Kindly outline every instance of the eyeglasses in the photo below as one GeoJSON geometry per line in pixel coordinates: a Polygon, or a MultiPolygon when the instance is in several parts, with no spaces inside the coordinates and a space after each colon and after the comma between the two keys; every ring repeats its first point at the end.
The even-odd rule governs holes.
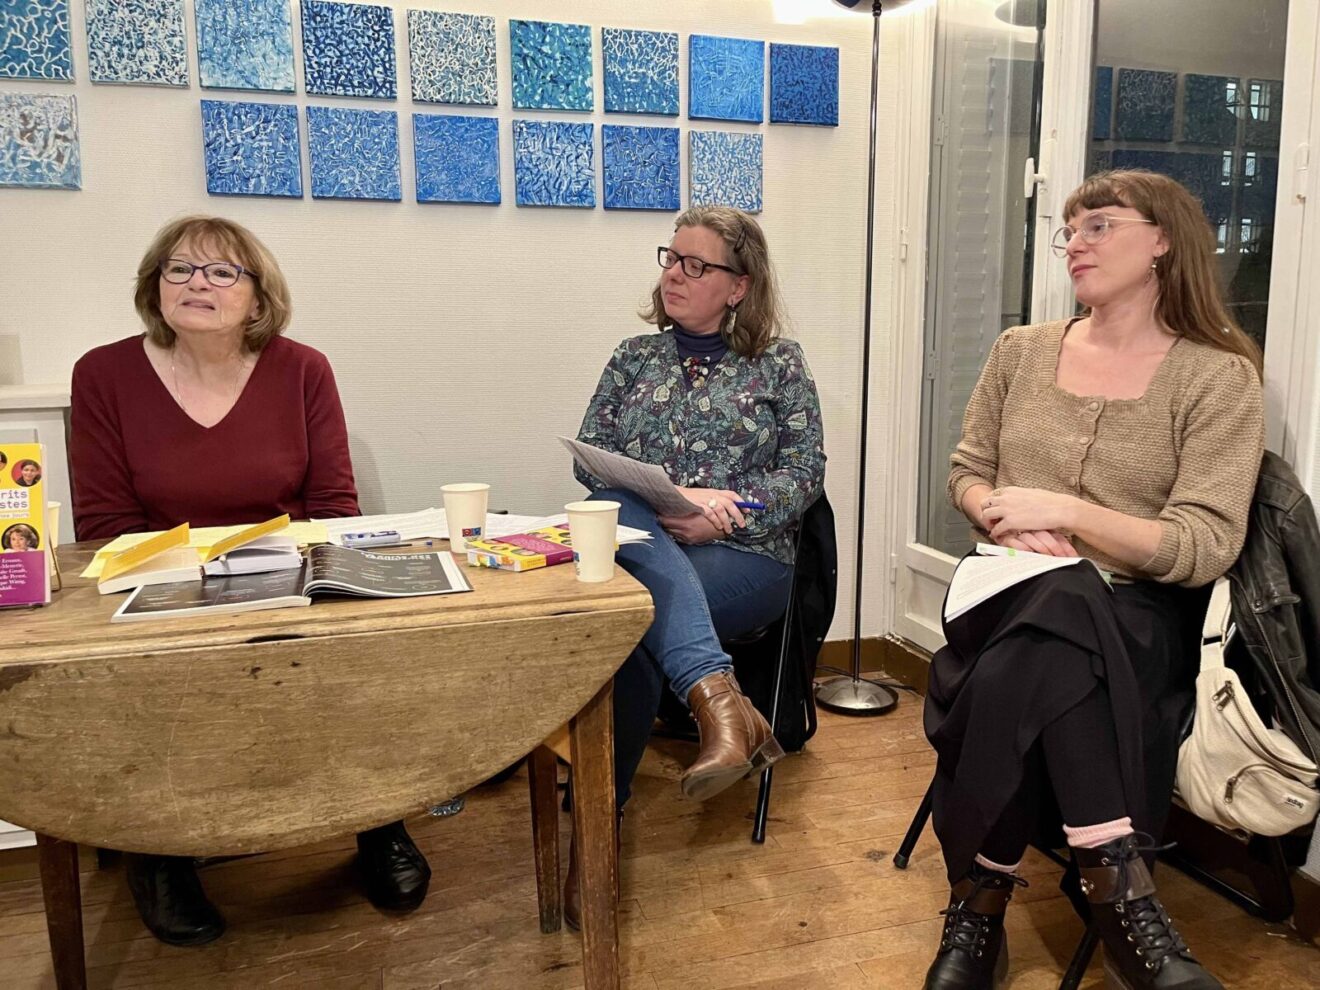
{"type": "Polygon", "coordinates": [[[190,282],[195,271],[201,270],[207,282],[214,287],[222,288],[234,286],[240,277],[245,274],[255,280],[257,275],[245,270],[241,265],[225,262],[216,262],[203,265],[194,265],[181,259],[171,258],[160,264],[161,276],[169,283],[181,285],[190,282]]]}
{"type": "Polygon", "coordinates": [[[728,272],[740,277],[743,273],[731,267],[708,262],[695,257],[682,255],[665,246],[660,246],[658,250],[658,264],[666,270],[681,262],[684,274],[693,279],[700,279],[708,269],[716,269],[728,272]]]}
{"type": "Polygon", "coordinates": [[[1089,215],[1075,231],[1071,226],[1065,225],[1056,230],[1051,240],[1051,248],[1057,257],[1066,257],[1067,246],[1074,235],[1079,235],[1086,244],[1097,244],[1106,238],[1113,223],[1133,222],[1154,224],[1153,219],[1120,217],[1099,213],[1089,215]]]}

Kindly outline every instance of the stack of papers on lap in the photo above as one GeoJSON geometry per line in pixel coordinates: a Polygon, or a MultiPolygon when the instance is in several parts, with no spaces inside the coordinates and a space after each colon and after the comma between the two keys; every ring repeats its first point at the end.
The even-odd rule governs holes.
{"type": "Polygon", "coordinates": [[[993,545],[977,544],[976,554],[965,557],[958,565],[949,586],[944,607],[944,621],[951,621],[998,594],[1022,582],[1057,569],[1085,564],[1098,568],[1091,559],[1080,557],[1057,557],[993,545]]]}
{"type": "Polygon", "coordinates": [[[658,465],[638,461],[561,435],[560,440],[584,469],[611,487],[631,491],[640,496],[659,514],[682,516],[698,514],[701,510],[680,493],[663,468],[658,465]]]}

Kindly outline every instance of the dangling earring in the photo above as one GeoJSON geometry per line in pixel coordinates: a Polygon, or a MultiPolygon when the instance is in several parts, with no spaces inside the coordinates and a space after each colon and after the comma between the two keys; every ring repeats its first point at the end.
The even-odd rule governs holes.
{"type": "Polygon", "coordinates": [[[737,310],[732,306],[729,307],[730,312],[725,331],[727,334],[732,334],[735,328],[737,319],[737,310]]]}
{"type": "Polygon", "coordinates": [[[1158,259],[1157,258],[1152,261],[1145,280],[1143,284],[1149,284],[1152,278],[1158,278],[1158,268],[1157,263],[1158,259]]]}

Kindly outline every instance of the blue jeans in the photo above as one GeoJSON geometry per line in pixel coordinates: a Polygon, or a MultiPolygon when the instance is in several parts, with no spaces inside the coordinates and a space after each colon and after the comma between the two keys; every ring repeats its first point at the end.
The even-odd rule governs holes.
{"type": "Polygon", "coordinates": [[[720,641],[746,634],[776,621],[785,611],[792,585],[793,568],[764,555],[717,545],[688,546],[677,543],[663,530],[649,504],[630,491],[606,489],[589,497],[620,502],[619,524],[651,532],[652,541],[622,545],[617,554],[618,563],[651,592],[655,609],[654,622],[616,676],[614,698],[616,800],[620,808],[630,795],[630,783],[641,761],[666,683],[684,703],[691,688],[704,677],[733,667],[720,641]]]}

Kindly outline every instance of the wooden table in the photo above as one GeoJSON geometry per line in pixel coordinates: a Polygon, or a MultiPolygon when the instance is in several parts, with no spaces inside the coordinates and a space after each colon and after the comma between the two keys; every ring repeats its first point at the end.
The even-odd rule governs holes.
{"type": "Polygon", "coordinates": [[[653,612],[649,593],[620,569],[608,584],[579,584],[569,566],[523,574],[467,568],[474,593],[429,598],[325,601],[312,606],[218,617],[110,624],[123,595],[100,596],[92,582],[78,578],[95,545],[79,544],[59,548],[66,587],[47,608],[3,614],[0,644],[0,817],[37,831],[51,949],[59,988],[85,987],[77,844],[140,852],[201,857],[261,852],[347,835],[414,814],[464,791],[536,748],[530,770],[541,930],[554,931],[561,923],[553,759],[537,744],[571,719],[575,787],[574,824],[582,878],[584,975],[587,988],[618,987],[611,695],[613,674],[649,625],[653,612]]]}

